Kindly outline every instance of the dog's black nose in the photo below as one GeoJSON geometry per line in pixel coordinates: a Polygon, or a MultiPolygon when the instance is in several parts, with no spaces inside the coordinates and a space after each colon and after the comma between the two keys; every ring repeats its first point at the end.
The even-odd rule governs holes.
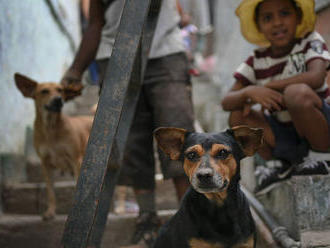
{"type": "Polygon", "coordinates": [[[54,97],[54,98],[51,103],[51,104],[54,108],[56,110],[61,110],[61,109],[63,105],[63,101],[61,96],[56,96],[58,97],[54,97]]]}
{"type": "Polygon", "coordinates": [[[213,176],[213,173],[211,169],[202,169],[204,170],[200,170],[197,174],[197,177],[200,182],[201,180],[201,182],[210,180],[213,176]]]}
{"type": "Polygon", "coordinates": [[[46,105],[45,108],[49,111],[56,112],[60,112],[63,106],[63,101],[61,96],[57,96],[55,97],[51,100],[50,104],[46,105]]]}
{"type": "Polygon", "coordinates": [[[62,97],[60,96],[56,96],[58,97],[54,97],[53,101],[52,99],[54,105],[58,106],[62,106],[63,104],[62,97]]]}

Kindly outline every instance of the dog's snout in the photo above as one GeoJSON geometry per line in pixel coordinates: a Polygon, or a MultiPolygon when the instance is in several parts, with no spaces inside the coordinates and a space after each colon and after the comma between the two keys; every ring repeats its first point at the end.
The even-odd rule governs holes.
{"type": "Polygon", "coordinates": [[[56,108],[61,108],[63,105],[63,101],[61,96],[58,96],[54,97],[51,104],[56,108]]]}
{"type": "Polygon", "coordinates": [[[54,103],[57,104],[62,104],[62,97],[61,96],[57,96],[53,98],[54,103]]]}
{"type": "Polygon", "coordinates": [[[203,169],[199,170],[196,176],[197,176],[198,180],[203,181],[209,180],[209,179],[213,177],[213,173],[212,169],[208,168],[203,169]]]}
{"type": "Polygon", "coordinates": [[[51,102],[47,105],[45,107],[48,111],[59,112],[60,112],[63,106],[63,100],[61,96],[56,96],[52,98],[51,102]]]}

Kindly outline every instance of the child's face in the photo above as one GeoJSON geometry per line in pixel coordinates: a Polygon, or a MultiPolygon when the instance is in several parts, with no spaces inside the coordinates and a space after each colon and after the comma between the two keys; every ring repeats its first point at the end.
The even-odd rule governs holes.
{"type": "Polygon", "coordinates": [[[279,55],[287,52],[291,49],[293,42],[295,39],[296,29],[299,24],[301,20],[300,14],[298,12],[295,8],[290,0],[266,0],[261,3],[257,17],[257,21],[258,27],[261,33],[263,33],[267,40],[271,43],[272,49],[274,53],[279,55]]]}

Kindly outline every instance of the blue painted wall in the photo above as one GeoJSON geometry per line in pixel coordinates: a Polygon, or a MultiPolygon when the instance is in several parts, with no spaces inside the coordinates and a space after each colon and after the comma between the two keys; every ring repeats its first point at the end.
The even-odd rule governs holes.
{"type": "Polygon", "coordinates": [[[25,135],[25,130],[27,126],[32,126],[34,118],[34,106],[32,100],[24,98],[15,86],[13,79],[13,73],[19,72],[28,76],[38,81],[59,81],[63,73],[73,59],[75,46],[77,47],[80,39],[79,0],[9,0],[4,1],[0,1],[0,153],[23,153],[24,149],[25,135]],[[62,23],[70,35],[65,35],[58,22],[62,23]],[[55,11],[57,18],[55,18],[51,11],[51,6],[55,11]]]}

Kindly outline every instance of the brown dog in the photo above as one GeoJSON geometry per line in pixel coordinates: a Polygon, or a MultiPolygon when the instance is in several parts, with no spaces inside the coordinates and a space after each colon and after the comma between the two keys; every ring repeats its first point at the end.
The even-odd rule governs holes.
{"type": "Polygon", "coordinates": [[[63,171],[70,171],[74,176],[77,179],[87,143],[93,120],[92,116],[81,116],[73,117],[67,116],[61,113],[63,102],[68,99],[80,94],[81,88],[77,89],[65,89],[60,84],[54,83],[44,83],[40,84],[22,75],[15,73],[15,79],[16,85],[24,97],[28,97],[33,99],[35,103],[36,116],[34,123],[34,146],[41,161],[42,172],[47,186],[48,208],[43,215],[43,220],[54,218],[56,210],[56,201],[52,178],[52,170],[57,168],[63,171]]]}
{"type": "Polygon", "coordinates": [[[182,160],[184,170],[190,181],[191,186],[182,200],[178,212],[161,229],[154,248],[202,248],[252,248],[256,246],[255,235],[255,226],[249,209],[249,205],[239,185],[240,175],[240,162],[244,157],[253,155],[261,145],[263,134],[262,129],[250,128],[246,126],[239,126],[220,133],[203,133],[189,132],[183,129],[175,128],[159,128],[154,132],[158,145],[164,153],[174,160],[182,160]]]}

